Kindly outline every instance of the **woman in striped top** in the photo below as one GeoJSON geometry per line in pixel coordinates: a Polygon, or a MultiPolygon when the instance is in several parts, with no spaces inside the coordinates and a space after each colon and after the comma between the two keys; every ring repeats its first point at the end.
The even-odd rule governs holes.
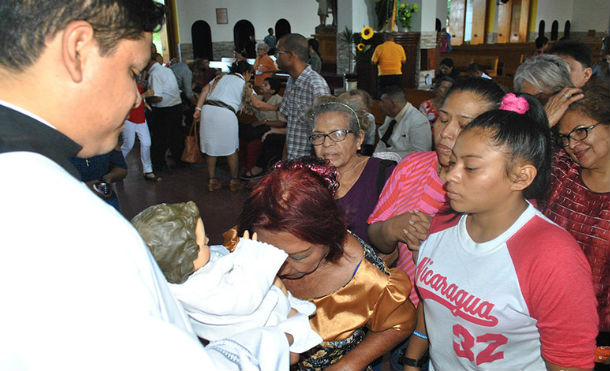
{"type": "MultiPolygon", "coordinates": [[[[413,283],[415,266],[411,250],[416,250],[426,235],[431,218],[446,202],[444,184],[452,149],[458,135],[467,124],[480,114],[498,107],[505,92],[498,84],[488,79],[470,78],[455,84],[448,93],[439,112],[439,117],[434,126],[434,137],[435,151],[415,153],[406,156],[397,166],[385,185],[373,213],[368,217],[369,229],[369,237],[373,245],[383,253],[392,253],[398,246],[399,254],[397,266],[406,272],[413,283]]],[[[419,299],[413,288],[409,299],[417,306],[419,299]]]]}

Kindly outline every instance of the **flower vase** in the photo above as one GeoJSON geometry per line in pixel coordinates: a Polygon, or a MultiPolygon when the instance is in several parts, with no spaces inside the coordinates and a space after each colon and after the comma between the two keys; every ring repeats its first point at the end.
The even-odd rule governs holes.
{"type": "Polygon", "coordinates": [[[403,25],[398,22],[397,24],[398,30],[398,32],[410,32],[410,27],[406,26],[403,25]]]}

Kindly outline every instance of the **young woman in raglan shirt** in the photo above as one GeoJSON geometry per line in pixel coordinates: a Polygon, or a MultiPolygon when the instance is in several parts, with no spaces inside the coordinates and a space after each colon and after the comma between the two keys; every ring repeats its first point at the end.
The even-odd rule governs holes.
{"type": "Polygon", "coordinates": [[[453,212],[441,212],[433,219],[428,239],[421,246],[417,259],[416,284],[423,301],[418,309],[421,319],[403,360],[406,370],[419,369],[419,361],[429,344],[430,364],[432,370],[478,369],[497,370],[592,369],[598,322],[590,268],[579,246],[570,234],[548,220],[526,200],[541,197],[548,186],[550,167],[549,131],[546,122],[531,119],[526,113],[535,101],[508,94],[499,109],[487,112],[476,118],[460,134],[453,148],[446,185],[447,195],[453,212]]]}

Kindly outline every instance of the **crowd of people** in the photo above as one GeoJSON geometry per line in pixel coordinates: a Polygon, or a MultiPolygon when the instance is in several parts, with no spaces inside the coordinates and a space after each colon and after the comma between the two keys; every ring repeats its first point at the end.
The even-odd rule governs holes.
{"type": "Polygon", "coordinates": [[[0,57],[0,168],[6,179],[0,185],[3,202],[0,271],[5,304],[0,312],[0,369],[77,369],[360,370],[381,369],[381,357],[390,356],[392,370],[451,369],[558,370],[607,369],[610,334],[610,81],[603,69],[596,69],[585,44],[568,40],[542,47],[517,69],[511,93],[473,66],[461,77],[450,59],[442,61],[433,99],[413,107],[400,84],[402,56],[390,36],[372,58],[379,66],[379,103],[385,118],[378,126],[371,112],[371,95],[360,89],[333,96],[322,74],[317,45],[298,33],[275,38],[272,30],[258,46],[255,64],[237,59],[227,74],[209,68],[209,61],[159,63],[151,46],[152,36],[165,22],[166,6],[153,1],[13,1],[0,9],[3,50],[0,57]],[[152,205],[127,222],[121,215],[112,184],[127,175],[125,158],[139,138],[143,178],[158,183],[168,167],[181,167],[187,126],[198,127],[199,146],[206,159],[209,193],[224,187],[216,172],[217,157],[226,157],[230,172],[229,189],[238,192],[249,181],[249,194],[223,245],[210,246],[204,223],[194,202],[152,205]],[[263,141],[256,166],[240,174],[238,154],[240,141],[263,141]],[[252,113],[257,121],[239,122],[240,112],[252,113]],[[284,86],[273,74],[278,69],[289,75],[284,86]]]}

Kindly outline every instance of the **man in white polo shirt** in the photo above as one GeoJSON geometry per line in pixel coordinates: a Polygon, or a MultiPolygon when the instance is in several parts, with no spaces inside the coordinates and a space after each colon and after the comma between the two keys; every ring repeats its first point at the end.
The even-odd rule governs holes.
{"type": "Polygon", "coordinates": [[[149,124],[151,135],[151,158],[155,171],[161,171],[168,167],[165,161],[165,154],[168,148],[176,164],[182,164],[181,158],[184,147],[184,131],[182,125],[181,97],[176,77],[172,70],[161,65],[152,58],[149,63],[148,78],[148,89],[152,89],[156,95],[148,99],[152,107],[151,121],[149,124]]]}

